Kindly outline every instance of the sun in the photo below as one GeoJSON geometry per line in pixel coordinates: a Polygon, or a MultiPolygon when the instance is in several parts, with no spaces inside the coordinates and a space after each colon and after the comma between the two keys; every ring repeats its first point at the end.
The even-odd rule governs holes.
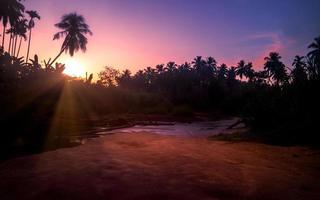
{"type": "Polygon", "coordinates": [[[64,73],[70,76],[75,77],[84,77],[85,73],[85,70],[82,64],[75,60],[71,59],[65,62],[65,68],[64,73]]]}

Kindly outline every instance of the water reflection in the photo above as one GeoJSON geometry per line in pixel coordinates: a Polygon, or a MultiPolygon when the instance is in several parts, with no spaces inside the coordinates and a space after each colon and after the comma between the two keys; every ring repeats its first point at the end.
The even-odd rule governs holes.
{"type": "Polygon", "coordinates": [[[130,133],[145,132],[159,134],[164,135],[187,136],[198,136],[202,137],[205,136],[209,136],[221,134],[232,134],[240,128],[244,128],[244,124],[240,124],[232,129],[227,128],[238,121],[237,117],[231,119],[215,121],[198,122],[188,123],[161,123],[157,123],[161,125],[136,125],[132,127],[125,128],[109,131],[103,131],[96,134],[100,135],[116,133],[130,133]]]}

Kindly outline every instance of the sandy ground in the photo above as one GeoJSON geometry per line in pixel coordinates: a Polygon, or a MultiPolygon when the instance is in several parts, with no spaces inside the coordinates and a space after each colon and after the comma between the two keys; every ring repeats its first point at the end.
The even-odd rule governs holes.
{"type": "Polygon", "coordinates": [[[0,199],[88,199],[92,200],[101,199],[192,199],[320,199],[320,152],[301,147],[279,147],[245,142],[235,143],[208,140],[204,138],[196,138],[159,135],[141,132],[132,134],[128,133],[120,133],[90,140],[84,145],[73,148],[61,149],[36,155],[10,160],[0,164],[0,199]]]}

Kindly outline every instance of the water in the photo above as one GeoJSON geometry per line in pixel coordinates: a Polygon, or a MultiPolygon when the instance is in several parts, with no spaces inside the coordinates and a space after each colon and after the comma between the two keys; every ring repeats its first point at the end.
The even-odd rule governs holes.
{"type": "Polygon", "coordinates": [[[240,119],[237,118],[233,118],[231,119],[215,121],[198,122],[188,123],[181,123],[179,122],[171,124],[157,125],[136,125],[132,127],[119,129],[110,131],[103,131],[96,134],[100,135],[116,133],[132,133],[145,132],[159,134],[163,135],[186,136],[209,136],[223,134],[231,134],[235,132],[238,128],[242,128],[245,126],[242,124],[240,124],[236,127],[232,129],[228,129],[229,126],[235,123],[240,119]]]}

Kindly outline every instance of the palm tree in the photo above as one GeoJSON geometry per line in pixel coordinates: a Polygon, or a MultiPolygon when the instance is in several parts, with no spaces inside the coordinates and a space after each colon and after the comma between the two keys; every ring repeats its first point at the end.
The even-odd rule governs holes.
{"type": "Polygon", "coordinates": [[[207,58],[205,62],[206,66],[205,64],[206,67],[204,71],[205,75],[207,79],[211,79],[216,73],[217,69],[217,62],[214,58],[210,56],[210,57],[207,58]]]}
{"type": "Polygon", "coordinates": [[[236,68],[236,76],[237,74],[240,78],[240,79],[244,78],[242,77],[245,76],[246,72],[246,64],[244,60],[241,60],[238,64],[236,68]]]}
{"type": "Polygon", "coordinates": [[[205,62],[202,58],[202,56],[196,56],[192,62],[194,69],[199,70],[202,68],[205,63],[205,62]]]}
{"type": "Polygon", "coordinates": [[[182,72],[189,72],[191,68],[191,67],[190,63],[186,62],[184,63],[179,66],[179,71],[182,72]]]}
{"type": "Polygon", "coordinates": [[[59,39],[63,37],[65,37],[64,41],[61,47],[61,49],[59,53],[53,60],[49,65],[52,65],[61,55],[64,51],[69,52],[70,56],[73,56],[75,52],[76,52],[81,49],[84,53],[86,50],[86,46],[88,41],[85,35],[88,34],[92,35],[92,33],[89,28],[89,27],[85,22],[85,20],[83,16],[76,13],[71,13],[63,16],[61,22],[60,22],[54,25],[58,28],[63,30],[55,34],[53,40],[59,39]]]}
{"type": "Polygon", "coordinates": [[[214,58],[210,56],[210,57],[207,58],[206,61],[207,66],[211,69],[212,69],[213,72],[216,72],[217,68],[217,62],[214,58]]]}
{"type": "Polygon", "coordinates": [[[228,70],[227,65],[223,63],[219,68],[218,66],[218,75],[217,73],[218,79],[223,80],[227,77],[228,70]]]}
{"type": "Polygon", "coordinates": [[[265,59],[263,59],[267,62],[264,65],[264,69],[267,73],[269,78],[272,78],[275,82],[276,85],[279,85],[284,83],[288,80],[288,76],[287,74],[285,65],[280,61],[281,57],[278,53],[274,52],[269,53],[269,57],[265,57],[265,59]]]}
{"type": "Polygon", "coordinates": [[[19,19],[12,27],[5,32],[8,34],[10,34],[9,46],[8,51],[12,56],[16,56],[17,49],[17,45],[18,37],[20,37],[20,42],[19,49],[20,49],[22,37],[26,39],[26,26],[27,28],[26,21],[28,20],[23,19],[19,19]]]}
{"type": "Polygon", "coordinates": [[[164,64],[157,64],[159,65],[155,65],[157,66],[155,67],[158,74],[162,74],[164,71],[164,64]]]}
{"type": "Polygon", "coordinates": [[[21,37],[20,38],[19,44],[17,52],[16,57],[18,57],[20,52],[21,47],[22,39],[26,40],[27,38],[26,34],[27,32],[27,20],[25,19],[23,19],[19,21],[17,29],[17,36],[21,37]]]}
{"type": "Polygon", "coordinates": [[[2,20],[3,27],[2,42],[2,46],[4,49],[4,45],[6,29],[9,21],[10,26],[12,26],[17,22],[19,18],[23,16],[24,8],[23,4],[20,3],[21,0],[1,0],[0,3],[0,21],[2,20]]]}
{"type": "Polygon", "coordinates": [[[297,83],[300,83],[306,80],[307,78],[306,67],[306,63],[304,61],[304,57],[302,56],[300,56],[296,55],[294,61],[292,65],[294,67],[292,71],[291,72],[292,78],[293,76],[293,81],[297,83]]]}
{"type": "Polygon", "coordinates": [[[307,70],[309,79],[317,79],[318,74],[316,64],[314,61],[314,60],[307,56],[306,58],[307,70]]]}
{"type": "Polygon", "coordinates": [[[119,86],[123,88],[127,88],[126,89],[130,88],[131,85],[130,82],[132,78],[131,75],[131,71],[127,69],[123,71],[117,79],[118,80],[116,80],[119,86]]]}
{"type": "Polygon", "coordinates": [[[174,62],[168,62],[165,69],[169,72],[172,72],[176,70],[177,64],[174,62]]]}
{"type": "Polygon", "coordinates": [[[312,74],[310,75],[316,77],[320,76],[320,37],[318,37],[314,39],[314,42],[309,45],[308,48],[312,50],[307,54],[309,60],[312,64],[313,65],[309,67],[314,68],[309,71],[312,71],[316,74],[312,74]]]}
{"type": "Polygon", "coordinates": [[[216,66],[216,62],[214,58],[212,57],[210,57],[206,60],[202,59],[202,57],[200,56],[196,56],[192,62],[193,66],[194,71],[195,70],[197,77],[201,83],[202,85],[206,83],[213,77],[215,70],[216,66]]]}
{"type": "Polygon", "coordinates": [[[240,78],[241,80],[244,77],[248,79],[249,82],[252,82],[253,78],[254,80],[255,73],[253,69],[253,66],[251,62],[250,62],[246,64],[244,60],[241,60],[238,64],[236,68],[236,76],[237,74],[240,78]]]}
{"type": "Polygon", "coordinates": [[[230,83],[234,82],[236,79],[236,67],[233,66],[227,70],[227,78],[230,83]]]}
{"type": "Polygon", "coordinates": [[[253,66],[251,62],[249,62],[245,67],[245,74],[244,74],[247,79],[248,77],[249,82],[252,82],[254,80],[256,72],[255,74],[255,72],[253,68],[253,66]]]}
{"type": "Polygon", "coordinates": [[[151,68],[152,67],[147,67],[144,71],[146,79],[147,82],[146,82],[148,86],[152,84],[153,82],[153,81],[155,74],[155,69],[151,68]]]}
{"type": "Polygon", "coordinates": [[[12,43],[14,32],[15,32],[14,27],[9,27],[11,28],[7,30],[6,33],[7,34],[11,35],[10,36],[8,48],[8,53],[11,54],[11,48],[12,50],[11,46],[12,48],[12,43]]]}
{"type": "Polygon", "coordinates": [[[40,17],[38,13],[36,12],[38,11],[29,10],[31,11],[26,11],[26,12],[29,16],[30,18],[28,26],[29,32],[29,38],[27,52],[26,58],[26,62],[28,62],[29,56],[30,47],[31,39],[31,35],[32,29],[35,25],[34,19],[38,18],[36,19],[40,20],[40,17]]]}

